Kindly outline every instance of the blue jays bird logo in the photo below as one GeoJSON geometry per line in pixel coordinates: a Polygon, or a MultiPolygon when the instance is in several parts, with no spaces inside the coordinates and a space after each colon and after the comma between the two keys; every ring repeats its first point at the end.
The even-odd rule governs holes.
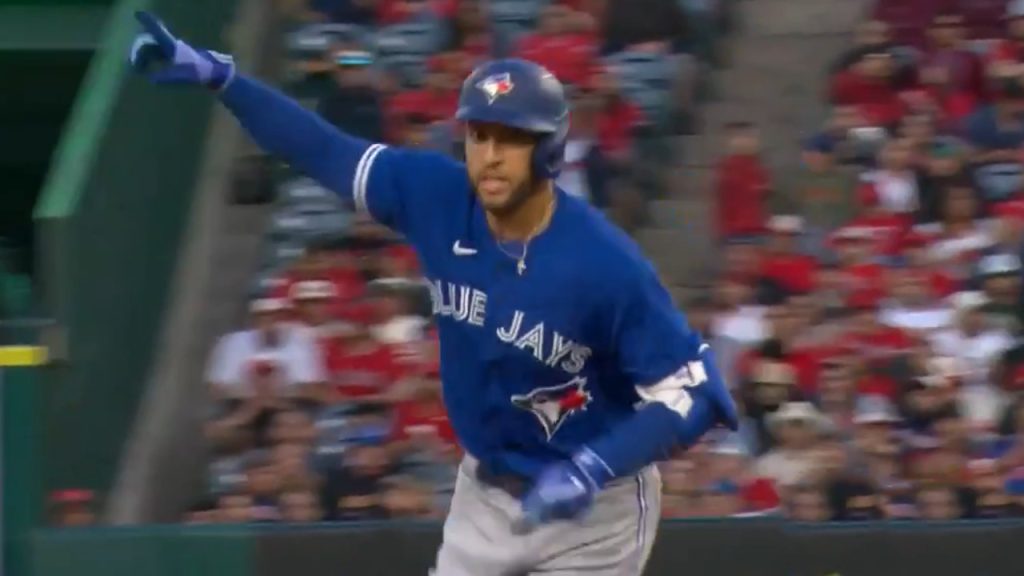
{"type": "Polygon", "coordinates": [[[585,410],[592,400],[592,394],[585,389],[586,377],[576,377],[568,382],[554,386],[538,388],[524,395],[512,395],[511,400],[512,404],[519,408],[531,411],[540,423],[549,441],[568,417],[577,412],[585,410]]]}
{"type": "Polygon", "coordinates": [[[492,104],[499,97],[508,94],[513,90],[514,86],[509,73],[502,73],[488,76],[475,85],[486,94],[488,99],[488,104],[492,104]]]}

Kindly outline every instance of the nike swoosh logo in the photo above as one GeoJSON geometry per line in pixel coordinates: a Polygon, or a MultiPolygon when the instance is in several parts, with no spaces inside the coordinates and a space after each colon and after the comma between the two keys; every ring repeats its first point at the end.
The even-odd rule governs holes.
{"type": "Polygon", "coordinates": [[[461,246],[460,241],[456,241],[453,245],[453,253],[458,256],[467,256],[474,255],[478,252],[476,249],[468,248],[461,246]]]}

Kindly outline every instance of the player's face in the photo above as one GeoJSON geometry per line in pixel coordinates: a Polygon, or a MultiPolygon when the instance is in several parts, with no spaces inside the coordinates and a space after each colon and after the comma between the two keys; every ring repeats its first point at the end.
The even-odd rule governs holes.
{"type": "Polygon", "coordinates": [[[495,213],[511,213],[531,195],[531,158],[536,139],[534,135],[524,131],[491,123],[470,122],[467,126],[465,149],[467,170],[477,196],[485,209],[495,213]]]}

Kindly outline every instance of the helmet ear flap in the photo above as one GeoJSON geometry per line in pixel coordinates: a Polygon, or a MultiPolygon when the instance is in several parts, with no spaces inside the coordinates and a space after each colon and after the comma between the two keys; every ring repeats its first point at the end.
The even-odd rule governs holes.
{"type": "Polygon", "coordinates": [[[533,172],[536,177],[548,179],[557,177],[561,170],[564,162],[564,154],[569,125],[567,114],[566,118],[561,121],[556,132],[542,136],[539,140],[533,152],[532,163],[533,172]]]}

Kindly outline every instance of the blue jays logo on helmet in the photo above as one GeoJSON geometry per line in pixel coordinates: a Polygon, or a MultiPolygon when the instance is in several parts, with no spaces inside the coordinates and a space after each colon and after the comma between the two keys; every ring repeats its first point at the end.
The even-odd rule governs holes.
{"type": "Polygon", "coordinates": [[[534,173],[541,177],[553,178],[557,176],[564,160],[564,151],[569,123],[569,108],[563,87],[556,77],[543,67],[533,62],[514,58],[490,61],[481,65],[473,71],[463,84],[455,117],[463,121],[491,122],[531,132],[542,136],[535,148],[532,161],[534,173]]]}
{"type": "Polygon", "coordinates": [[[527,394],[511,396],[511,403],[517,407],[532,412],[542,427],[549,441],[568,417],[580,411],[585,410],[592,400],[592,394],[585,389],[586,377],[576,377],[568,382],[553,386],[538,388],[533,390],[527,394]]]}
{"type": "Polygon", "coordinates": [[[510,74],[507,72],[499,74],[495,74],[487,77],[477,83],[476,87],[483,91],[487,96],[488,104],[493,104],[498,97],[508,94],[513,90],[514,86],[510,74]]]}

